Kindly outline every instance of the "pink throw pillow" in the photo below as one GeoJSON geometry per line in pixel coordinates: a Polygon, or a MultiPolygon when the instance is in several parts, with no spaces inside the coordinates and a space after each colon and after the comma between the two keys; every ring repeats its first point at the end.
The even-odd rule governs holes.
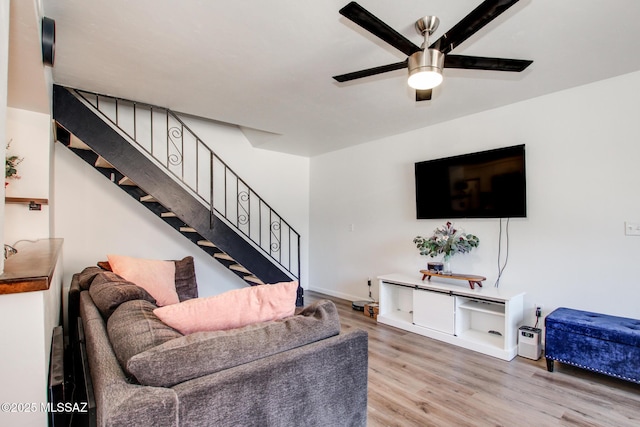
{"type": "Polygon", "coordinates": [[[230,291],[211,297],[192,299],[173,305],[155,309],[153,313],[165,323],[185,335],[196,332],[233,329],[255,323],[288,317],[294,314],[297,294],[298,282],[293,281],[267,285],[259,285],[230,291]]]}
{"type": "Polygon", "coordinates": [[[174,261],[153,260],[117,255],[107,255],[109,263],[113,272],[127,280],[139,286],[147,291],[156,301],[158,306],[177,304],[179,301],[175,286],[175,265],[174,261]]]}

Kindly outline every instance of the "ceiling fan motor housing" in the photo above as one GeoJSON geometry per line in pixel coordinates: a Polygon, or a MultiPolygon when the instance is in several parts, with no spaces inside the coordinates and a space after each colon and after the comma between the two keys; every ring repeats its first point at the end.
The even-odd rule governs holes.
{"type": "Polygon", "coordinates": [[[437,49],[425,49],[412,54],[408,59],[409,85],[417,89],[430,89],[438,85],[442,80],[442,71],[444,64],[445,55],[437,49]],[[423,76],[427,73],[432,78],[422,83],[414,81],[419,79],[418,75],[423,76]]]}

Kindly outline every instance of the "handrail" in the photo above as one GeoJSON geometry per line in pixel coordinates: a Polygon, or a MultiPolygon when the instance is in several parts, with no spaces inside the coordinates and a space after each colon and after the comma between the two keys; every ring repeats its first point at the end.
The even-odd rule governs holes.
{"type": "Polygon", "coordinates": [[[208,146],[201,140],[175,112],[166,108],[82,90],[68,88],[101,117],[115,126],[137,147],[185,187],[210,210],[211,214],[225,219],[227,223],[262,252],[277,265],[296,278],[300,279],[300,234],[286,221],[208,146]]]}

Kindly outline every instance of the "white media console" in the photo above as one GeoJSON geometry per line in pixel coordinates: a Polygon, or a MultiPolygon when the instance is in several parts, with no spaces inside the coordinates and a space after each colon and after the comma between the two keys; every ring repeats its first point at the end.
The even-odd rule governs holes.
{"type": "Polygon", "coordinates": [[[415,276],[400,274],[391,274],[378,277],[380,294],[378,322],[479,352],[508,361],[517,356],[517,338],[518,328],[523,320],[523,301],[524,293],[515,293],[493,287],[476,287],[472,290],[466,282],[442,279],[420,280],[421,273],[416,272],[415,276]]]}

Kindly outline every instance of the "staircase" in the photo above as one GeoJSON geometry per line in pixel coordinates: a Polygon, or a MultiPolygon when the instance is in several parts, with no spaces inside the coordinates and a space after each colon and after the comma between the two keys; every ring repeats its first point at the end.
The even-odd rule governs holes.
{"type": "MultiPolygon", "coordinates": [[[[54,85],[53,108],[57,134],[56,139],[93,167],[100,173],[193,243],[250,285],[296,280],[300,279],[300,235],[198,138],[175,113],[167,109],[54,85]]],[[[303,290],[299,286],[296,305],[303,305],[303,290]]]]}

